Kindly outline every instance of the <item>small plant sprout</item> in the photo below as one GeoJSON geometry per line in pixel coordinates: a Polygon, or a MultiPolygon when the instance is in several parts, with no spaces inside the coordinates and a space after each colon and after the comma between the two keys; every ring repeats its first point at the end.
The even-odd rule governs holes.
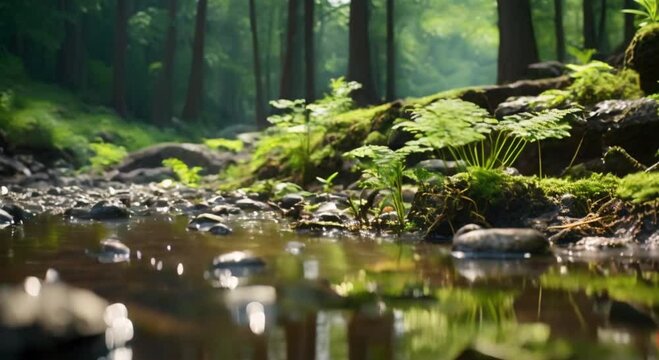
{"type": "Polygon", "coordinates": [[[624,9],[623,11],[624,13],[636,15],[640,20],[638,26],[643,27],[655,23],[659,23],[659,4],[657,0],[635,0],[633,1],[640,5],[641,9],[624,9]]]}
{"type": "Polygon", "coordinates": [[[404,150],[394,151],[384,146],[373,146],[369,145],[355,149],[345,154],[346,157],[359,160],[359,166],[363,171],[360,187],[373,190],[386,190],[387,194],[384,201],[389,201],[395,210],[397,217],[399,232],[406,228],[406,211],[402,193],[403,177],[410,177],[411,171],[405,169],[405,158],[407,154],[404,150]]]}
{"type": "Polygon", "coordinates": [[[315,178],[323,185],[323,192],[326,193],[330,193],[332,189],[334,184],[333,183],[334,179],[338,176],[339,172],[334,172],[326,178],[318,177],[315,178]]]}
{"type": "Polygon", "coordinates": [[[190,187],[196,187],[201,183],[201,178],[200,173],[204,168],[196,166],[191,168],[186,164],[182,161],[176,158],[169,158],[162,161],[163,166],[170,168],[176,175],[180,182],[190,187]]]}

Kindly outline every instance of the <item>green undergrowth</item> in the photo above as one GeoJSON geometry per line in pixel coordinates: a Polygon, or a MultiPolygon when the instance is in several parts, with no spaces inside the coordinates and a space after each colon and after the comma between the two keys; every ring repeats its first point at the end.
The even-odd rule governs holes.
{"type": "Polygon", "coordinates": [[[631,174],[625,177],[621,180],[616,192],[618,196],[624,199],[630,200],[635,203],[643,203],[652,201],[656,201],[659,197],[659,173],[655,172],[645,173],[647,172],[639,172],[641,173],[631,174]]]}
{"type": "Polygon", "coordinates": [[[130,151],[145,147],[158,142],[180,140],[180,136],[171,131],[166,131],[139,122],[123,120],[108,108],[86,104],[76,95],[62,88],[32,81],[26,78],[19,65],[14,64],[6,57],[0,65],[0,128],[7,136],[11,144],[18,148],[29,149],[33,151],[51,151],[67,154],[69,158],[79,165],[85,164],[98,151],[90,144],[95,143],[109,142],[130,151]]]}

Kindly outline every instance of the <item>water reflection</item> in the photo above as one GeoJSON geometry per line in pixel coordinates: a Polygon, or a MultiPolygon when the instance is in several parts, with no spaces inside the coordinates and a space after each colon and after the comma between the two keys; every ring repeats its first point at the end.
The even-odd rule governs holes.
{"type": "MultiPolygon", "coordinates": [[[[364,239],[309,237],[285,231],[273,220],[229,221],[235,235],[224,240],[186,231],[187,216],[166,219],[141,218],[126,224],[112,224],[112,228],[96,223],[73,224],[44,216],[16,231],[0,231],[0,284],[19,286],[25,298],[40,299],[48,285],[61,278],[80,288],[90,289],[115,303],[105,310],[103,339],[89,351],[67,346],[68,358],[99,359],[215,359],[466,359],[480,356],[521,359],[644,359],[657,358],[657,315],[659,311],[659,262],[652,258],[579,258],[574,254],[557,259],[453,259],[447,248],[364,239]],[[85,254],[85,249],[97,248],[100,241],[113,234],[136,252],[134,261],[117,266],[100,264],[85,254]],[[51,269],[45,280],[27,278],[51,269]]],[[[6,329],[0,326],[0,344],[7,340],[6,329]]],[[[0,358],[15,359],[6,355],[0,351],[0,358]]],[[[57,358],[48,354],[36,358],[57,358]]]]}

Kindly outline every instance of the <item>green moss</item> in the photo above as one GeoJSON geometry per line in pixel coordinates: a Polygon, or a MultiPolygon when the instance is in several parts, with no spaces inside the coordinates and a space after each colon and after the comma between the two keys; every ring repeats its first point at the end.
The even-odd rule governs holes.
{"type": "Polygon", "coordinates": [[[71,154],[79,164],[83,164],[95,153],[90,144],[97,142],[99,137],[111,140],[115,145],[123,147],[130,151],[145,147],[158,142],[177,140],[181,138],[172,132],[167,132],[148,125],[121,119],[105,107],[85,105],[73,94],[55,86],[25,81],[13,84],[11,88],[0,86],[0,108],[0,127],[6,134],[12,144],[18,147],[36,149],[43,151],[59,151],[71,154]]]}
{"type": "Polygon", "coordinates": [[[369,134],[364,141],[365,146],[366,145],[386,145],[388,140],[387,136],[378,131],[374,131],[369,134]]]}
{"type": "Polygon", "coordinates": [[[127,156],[127,150],[123,147],[108,143],[91,143],[90,147],[95,154],[90,159],[90,163],[93,170],[102,170],[119,163],[127,156]]]}
{"type": "Polygon", "coordinates": [[[616,70],[606,64],[598,62],[594,62],[581,66],[572,66],[576,70],[572,75],[574,82],[564,90],[547,90],[538,97],[540,103],[550,107],[556,107],[564,105],[568,103],[577,103],[584,106],[592,106],[602,101],[612,99],[636,99],[643,96],[643,92],[640,87],[640,81],[638,73],[631,69],[616,70]]]}
{"type": "Polygon", "coordinates": [[[635,203],[643,203],[652,201],[656,201],[659,197],[659,173],[655,172],[638,172],[640,173],[631,174],[625,177],[621,180],[616,192],[617,195],[624,199],[630,200],[635,203]]]}
{"type": "Polygon", "coordinates": [[[543,191],[547,196],[554,197],[566,194],[571,194],[581,199],[590,199],[595,200],[606,196],[610,196],[614,194],[619,183],[620,179],[613,175],[608,174],[604,175],[595,173],[586,178],[574,180],[570,179],[554,178],[542,178],[544,179],[531,178],[531,181],[535,182],[543,191]]]}

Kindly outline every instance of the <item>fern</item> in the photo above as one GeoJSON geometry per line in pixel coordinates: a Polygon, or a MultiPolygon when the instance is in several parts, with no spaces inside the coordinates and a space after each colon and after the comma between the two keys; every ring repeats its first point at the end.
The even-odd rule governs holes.
{"type": "Polygon", "coordinates": [[[438,101],[424,108],[417,108],[413,114],[413,120],[400,123],[395,127],[404,129],[414,134],[416,139],[408,142],[398,153],[405,154],[420,152],[446,150],[456,160],[464,161],[468,167],[479,167],[488,169],[510,167],[521,154],[527,143],[539,142],[551,138],[563,138],[569,136],[570,125],[564,119],[582,110],[575,108],[564,110],[548,110],[538,113],[524,113],[507,117],[500,122],[493,118],[483,109],[472,103],[456,99],[438,101]]]}
{"type": "Polygon", "coordinates": [[[163,166],[170,168],[176,175],[180,182],[188,186],[193,187],[197,187],[201,181],[201,177],[199,173],[204,169],[197,166],[191,168],[186,164],[182,161],[176,158],[169,158],[162,161],[163,166]]]}
{"type": "Polygon", "coordinates": [[[115,145],[110,143],[92,143],[88,145],[95,154],[90,158],[90,162],[92,169],[99,171],[103,170],[122,161],[127,156],[127,152],[124,147],[115,145]]]}
{"type": "Polygon", "coordinates": [[[637,25],[640,27],[644,27],[651,24],[655,23],[659,23],[659,4],[657,0],[633,0],[641,6],[641,10],[635,9],[624,9],[623,13],[633,14],[640,18],[641,22],[637,25]]]}

